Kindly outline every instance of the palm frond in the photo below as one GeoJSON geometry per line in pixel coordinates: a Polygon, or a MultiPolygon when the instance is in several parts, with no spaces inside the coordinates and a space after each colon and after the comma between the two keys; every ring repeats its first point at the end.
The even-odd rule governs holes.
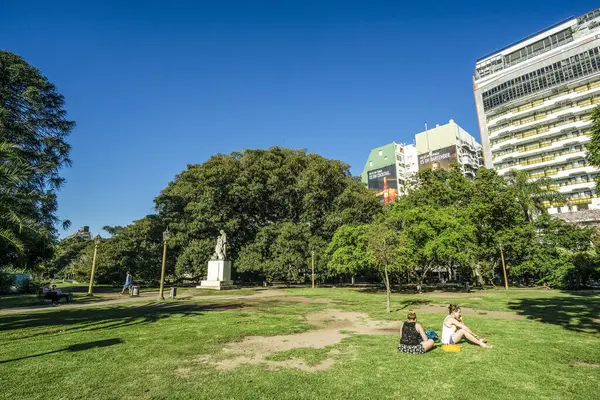
{"type": "Polygon", "coordinates": [[[22,253],[24,250],[24,246],[21,240],[19,240],[15,234],[11,231],[7,229],[0,229],[0,241],[1,241],[5,242],[8,246],[13,247],[17,252],[22,253]]]}

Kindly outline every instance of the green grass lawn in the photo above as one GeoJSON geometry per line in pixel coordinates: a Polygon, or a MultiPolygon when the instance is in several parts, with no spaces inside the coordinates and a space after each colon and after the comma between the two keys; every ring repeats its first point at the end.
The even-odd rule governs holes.
{"type": "MultiPolygon", "coordinates": [[[[385,295],[378,293],[361,293],[348,289],[289,289],[292,296],[323,297],[336,300],[336,304],[287,302],[283,299],[177,300],[129,304],[121,306],[62,309],[58,308],[26,314],[0,315],[0,361],[1,399],[45,399],[52,392],[55,398],[135,399],[327,399],[431,398],[440,399],[596,399],[600,390],[600,296],[596,294],[569,294],[552,291],[522,290],[475,292],[459,299],[442,293],[392,297],[394,313],[385,314],[385,295]],[[331,368],[317,372],[303,372],[296,369],[270,369],[263,365],[243,365],[230,371],[223,371],[202,360],[207,354],[217,360],[229,357],[221,350],[225,345],[253,335],[275,336],[304,332],[317,328],[302,321],[311,312],[330,308],[367,313],[373,319],[402,320],[408,308],[430,303],[442,303],[449,301],[486,311],[512,311],[524,316],[525,320],[468,317],[467,322],[475,331],[486,336],[496,348],[489,351],[465,344],[461,353],[444,353],[439,346],[426,355],[416,356],[399,353],[396,349],[397,335],[355,335],[324,349],[299,348],[271,354],[266,359],[280,362],[291,359],[302,359],[309,365],[317,364],[330,356],[336,360],[331,368]]],[[[421,312],[418,319],[424,326],[440,332],[443,315],[421,312]]]]}

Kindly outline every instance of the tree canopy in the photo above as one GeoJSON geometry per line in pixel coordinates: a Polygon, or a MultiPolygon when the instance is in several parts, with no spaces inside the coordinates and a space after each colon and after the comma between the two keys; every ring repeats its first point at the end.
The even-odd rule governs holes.
{"type": "Polygon", "coordinates": [[[57,232],[55,226],[58,222],[56,192],[65,181],[60,174],[61,168],[70,166],[70,146],[65,140],[75,126],[74,122],[67,119],[64,98],[50,81],[21,57],[10,52],[0,51],[0,164],[3,168],[0,172],[0,225],[0,266],[11,266],[32,271],[51,255],[57,232]]]}
{"type": "Polygon", "coordinates": [[[233,261],[239,261],[239,271],[254,271],[275,279],[299,279],[298,272],[291,269],[304,270],[307,251],[319,251],[318,257],[341,225],[370,222],[381,210],[382,206],[373,194],[350,175],[349,166],[337,160],[330,160],[304,151],[275,147],[267,150],[247,150],[226,155],[216,155],[203,164],[191,165],[163,190],[155,200],[158,215],[173,232],[172,246],[178,255],[177,264],[179,270],[193,276],[201,275],[212,250],[210,245],[221,229],[227,233],[233,261]],[[294,247],[292,243],[302,240],[313,243],[314,249],[294,247]],[[288,266],[276,266],[277,263],[263,262],[272,257],[278,258],[288,266]],[[265,264],[273,268],[272,273],[265,270],[265,264]],[[280,268],[288,268],[287,272],[275,270],[280,268]]]}

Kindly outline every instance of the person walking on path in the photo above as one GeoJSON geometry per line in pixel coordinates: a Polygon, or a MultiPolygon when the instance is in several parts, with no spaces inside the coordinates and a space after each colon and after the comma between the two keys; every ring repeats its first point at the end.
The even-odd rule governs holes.
{"type": "Polygon", "coordinates": [[[126,289],[131,289],[133,283],[133,279],[132,276],[128,270],[126,277],[125,282],[121,295],[123,295],[124,294],[126,289]]]}

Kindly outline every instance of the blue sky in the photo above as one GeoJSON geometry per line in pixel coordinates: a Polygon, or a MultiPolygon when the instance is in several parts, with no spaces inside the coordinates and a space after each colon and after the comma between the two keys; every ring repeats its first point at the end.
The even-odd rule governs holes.
{"type": "Polygon", "coordinates": [[[496,2],[466,1],[270,1],[121,1],[85,2],[0,0],[0,48],[19,54],[44,73],[66,98],[69,117],[78,123],[71,136],[73,167],[62,172],[68,181],[59,194],[59,216],[73,221],[71,231],[86,224],[97,234],[103,225],[124,225],[153,212],[153,198],[189,164],[205,162],[211,155],[247,148],[265,148],[277,145],[300,148],[349,163],[354,174],[360,173],[370,149],[392,141],[410,142],[425,124],[445,123],[451,118],[479,139],[472,89],[474,60],[565,18],[575,16],[600,6],[594,1],[511,1],[496,2]]]}

